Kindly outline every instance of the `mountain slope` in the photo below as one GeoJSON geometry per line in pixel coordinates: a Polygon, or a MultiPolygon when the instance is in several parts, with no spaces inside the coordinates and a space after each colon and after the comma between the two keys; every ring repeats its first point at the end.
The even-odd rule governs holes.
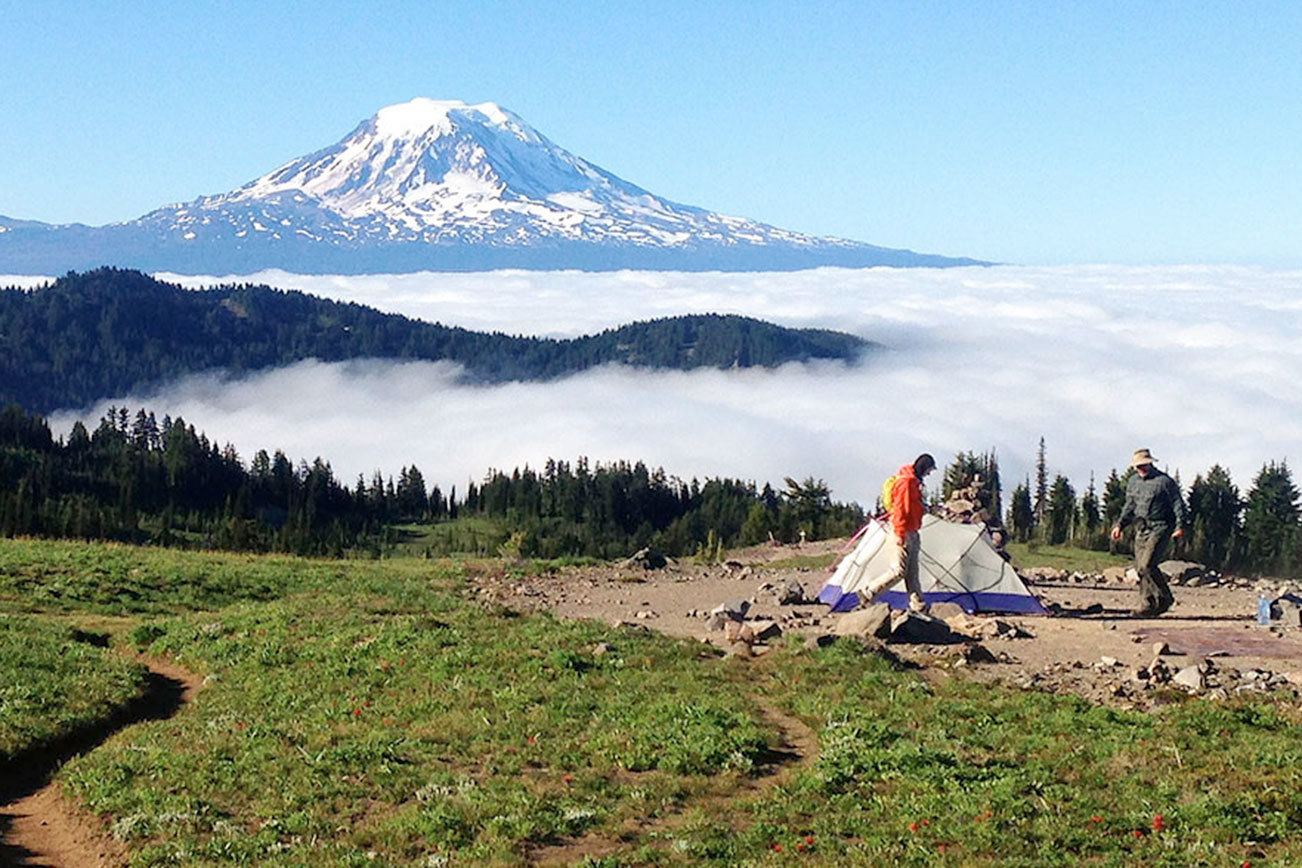
{"type": "Polygon", "coordinates": [[[97,228],[26,223],[0,218],[0,271],[53,273],[105,263],[184,273],[241,273],[271,267],[309,273],[403,272],[417,270],[475,270],[500,267],[610,269],[653,268],[749,270],[802,268],[823,265],[959,265],[979,263],[797,233],[742,218],[725,216],[658,197],[557,146],[517,116],[495,104],[419,99],[383,109],[334,145],[292,161],[235,190],[156,210],[134,221],[97,228]]]}
{"type": "Polygon", "coordinates": [[[814,359],[854,360],[872,345],[858,337],[829,331],[785,328],[745,317],[711,315],[676,317],[628,325],[581,338],[562,340],[480,333],[386,314],[365,307],[262,286],[229,286],[193,292],[137,272],[101,269],[86,274],[71,274],[40,290],[0,289],[0,403],[13,402],[42,413],[124,395],[187,374],[216,369],[237,373],[279,366],[311,358],[332,361],[366,358],[448,360],[464,365],[470,378],[486,382],[549,379],[610,363],[670,369],[770,366],[814,359]]]}

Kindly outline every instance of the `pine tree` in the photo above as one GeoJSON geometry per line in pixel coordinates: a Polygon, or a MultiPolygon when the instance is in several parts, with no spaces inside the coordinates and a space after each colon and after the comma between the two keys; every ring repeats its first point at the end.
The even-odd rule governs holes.
{"type": "Polygon", "coordinates": [[[1262,573],[1290,575],[1295,567],[1299,530],[1299,492],[1293,482],[1286,462],[1268,462],[1259,472],[1245,500],[1243,531],[1246,565],[1251,569],[1262,573]]]}
{"type": "Polygon", "coordinates": [[[1097,495],[1094,476],[1091,471],[1088,487],[1080,503],[1081,526],[1081,541],[1087,547],[1093,548],[1099,541],[1099,531],[1102,520],[1100,513],[1100,503],[1097,495]]]}
{"type": "Polygon", "coordinates": [[[1240,515],[1244,506],[1238,490],[1233,483],[1227,470],[1217,464],[1210,468],[1205,476],[1196,476],[1189,492],[1189,504],[1191,531],[1190,545],[1194,558],[1215,569],[1226,569],[1235,558],[1240,541],[1240,515]]]}
{"type": "Polygon", "coordinates": [[[1063,544],[1070,538],[1076,510],[1076,493],[1065,476],[1056,475],[1047,499],[1045,539],[1051,544],[1063,544]]]}
{"type": "Polygon", "coordinates": [[[1028,478],[1025,483],[1017,485],[1013,492],[1007,520],[1007,524],[1012,533],[1014,539],[1019,542],[1026,542],[1030,540],[1035,528],[1035,518],[1028,478]]]}
{"type": "Polygon", "coordinates": [[[1041,435],[1037,452],[1035,476],[1034,503],[1034,511],[1037,526],[1043,526],[1048,505],[1048,483],[1045,442],[1045,438],[1041,435]]]}

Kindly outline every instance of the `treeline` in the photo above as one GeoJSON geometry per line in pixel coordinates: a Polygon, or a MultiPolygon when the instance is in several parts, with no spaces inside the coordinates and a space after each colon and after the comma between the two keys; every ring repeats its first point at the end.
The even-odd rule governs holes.
{"type": "Polygon", "coordinates": [[[814,539],[850,533],[863,518],[858,506],[833,503],[822,480],[788,481],[783,491],[735,480],[682,481],[639,463],[596,464],[549,461],[541,473],[528,469],[490,473],[481,484],[470,483],[462,496],[428,486],[416,465],[403,468],[396,480],[376,474],[347,485],[324,460],[292,462],[283,452],[259,450],[247,464],[230,444],[221,445],[179,418],[159,420],[146,410],[109,409],[92,432],[78,421],[66,438],[55,438],[45,419],[11,404],[0,412],[0,535],[117,540],[138,543],[336,556],[354,553],[381,554],[402,540],[401,524],[453,527],[439,553],[456,550],[458,518],[485,517],[503,529],[508,552],[525,556],[623,556],[648,545],[672,555],[717,552],[722,545],[778,540],[814,539]]]}
{"type": "Polygon", "coordinates": [[[415,320],[361,306],[263,286],[240,285],[190,291],[135,271],[104,268],[85,273],[71,273],[40,289],[0,288],[0,403],[13,402],[37,412],[86,405],[198,372],[219,369],[237,374],[311,359],[334,361],[365,358],[452,361],[464,366],[469,376],[485,381],[550,379],[608,363],[667,369],[770,367],[793,361],[857,358],[870,344],[855,336],[817,329],[791,329],[744,317],[715,315],[684,316],[637,323],[570,340],[489,334],[415,320]]]}
{"type": "MultiPolygon", "coordinates": [[[[1197,475],[1189,486],[1180,485],[1190,517],[1185,541],[1171,554],[1197,561],[1218,570],[1293,577],[1302,573],[1302,507],[1299,492],[1286,461],[1267,461],[1255,475],[1247,492],[1240,490],[1226,469],[1217,464],[1197,475]]],[[[1061,473],[1049,478],[1044,441],[1040,440],[1034,477],[1015,486],[1002,518],[1014,541],[1072,545],[1099,550],[1117,550],[1109,534],[1123,511],[1127,484],[1134,470],[1111,470],[1100,488],[1092,475],[1082,492],[1061,473]]],[[[993,454],[983,456],[967,453],[959,455],[945,472],[945,495],[981,472],[999,504],[999,475],[993,454]]]]}
{"type": "Polygon", "coordinates": [[[502,520],[515,531],[508,545],[522,554],[549,558],[575,552],[611,559],[648,546],[672,555],[696,554],[717,558],[724,546],[749,545],[773,540],[787,542],[852,534],[865,518],[858,505],[834,503],[823,480],[786,478],[782,491],[740,480],[724,479],[685,482],[638,463],[596,464],[581,459],[573,464],[549,460],[540,473],[527,468],[509,473],[491,472],[482,484],[469,490],[463,508],[468,513],[502,520]]]}

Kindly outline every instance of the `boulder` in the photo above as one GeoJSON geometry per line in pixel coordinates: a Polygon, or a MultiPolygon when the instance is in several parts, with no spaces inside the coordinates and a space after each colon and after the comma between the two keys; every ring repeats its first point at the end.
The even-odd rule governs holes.
{"type": "Polygon", "coordinates": [[[800,583],[793,580],[789,582],[777,595],[779,605],[802,605],[808,602],[804,588],[800,583]]]}
{"type": "Polygon", "coordinates": [[[841,617],[834,627],[834,633],[839,636],[855,636],[877,638],[886,638],[891,633],[891,610],[886,604],[876,604],[851,612],[841,617]]]}
{"type": "Polygon", "coordinates": [[[648,547],[639,550],[632,555],[624,562],[624,566],[636,566],[648,570],[655,570],[664,568],[668,563],[667,558],[656,549],[648,547]]]}
{"type": "Polygon", "coordinates": [[[955,620],[968,617],[967,612],[959,604],[952,602],[940,602],[932,605],[930,609],[930,614],[934,617],[953,623],[955,620]]]}
{"type": "Polygon", "coordinates": [[[1128,568],[1121,566],[1112,566],[1104,569],[1101,574],[1103,581],[1109,583],[1124,583],[1127,579],[1128,568]]]}
{"type": "Polygon", "coordinates": [[[730,644],[726,652],[726,657],[731,657],[748,659],[752,657],[753,653],[750,644],[746,642],[738,641],[730,644]]]}
{"type": "Polygon", "coordinates": [[[811,651],[830,646],[835,643],[838,637],[836,635],[825,633],[819,634],[811,634],[806,636],[804,644],[806,649],[811,651]]]}
{"type": "Polygon", "coordinates": [[[751,627],[743,622],[729,620],[724,625],[725,640],[729,643],[744,642],[751,645],[755,640],[755,633],[751,627]]]}
{"type": "Polygon", "coordinates": [[[950,644],[959,640],[944,621],[930,616],[912,612],[907,612],[892,621],[889,640],[898,643],[921,644],[950,644]]]}
{"type": "Polygon", "coordinates": [[[756,621],[751,624],[746,625],[751,631],[756,640],[766,642],[779,638],[783,633],[782,628],[775,622],[771,620],[766,620],[762,621],[756,621]]]}
{"type": "Polygon", "coordinates": [[[1171,677],[1171,682],[1191,690],[1198,691],[1206,688],[1206,681],[1204,673],[1201,667],[1196,665],[1191,665],[1181,669],[1171,677]]]}
{"type": "Polygon", "coordinates": [[[1185,584],[1192,579],[1203,576],[1206,568],[1201,564],[1187,561],[1175,560],[1168,560],[1159,564],[1159,568],[1169,581],[1178,584],[1185,584]]]}
{"type": "MultiPolygon", "coordinates": [[[[721,621],[727,620],[738,621],[743,621],[752,604],[746,599],[735,599],[723,603],[711,610],[710,616],[721,621]]],[[[723,627],[721,622],[719,628],[723,627]]]]}

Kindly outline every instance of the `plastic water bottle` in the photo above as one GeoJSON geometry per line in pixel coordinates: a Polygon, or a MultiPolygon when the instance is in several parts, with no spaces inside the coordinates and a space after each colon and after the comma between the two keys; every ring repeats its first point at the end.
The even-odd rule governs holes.
{"type": "Polygon", "coordinates": [[[1257,611],[1257,623],[1264,626],[1269,626],[1271,619],[1271,602],[1265,594],[1260,594],[1259,597],[1257,611]]]}

